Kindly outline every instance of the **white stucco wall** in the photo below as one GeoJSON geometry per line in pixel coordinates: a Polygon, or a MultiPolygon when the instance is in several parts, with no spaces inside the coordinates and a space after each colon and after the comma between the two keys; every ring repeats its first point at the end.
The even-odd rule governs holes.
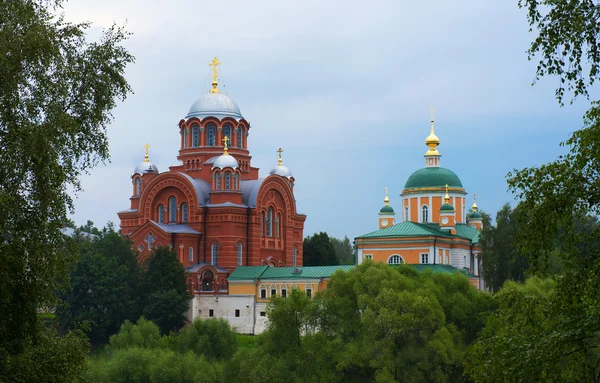
{"type": "Polygon", "coordinates": [[[222,318],[227,320],[235,331],[242,334],[254,334],[254,312],[254,295],[236,295],[232,296],[222,295],[203,295],[195,296],[191,301],[190,308],[187,315],[188,320],[192,321],[199,318],[204,319],[210,318],[210,310],[213,309],[213,318],[222,318]],[[235,317],[235,310],[240,310],[240,317],[235,317]]]}
{"type": "Polygon", "coordinates": [[[451,250],[451,265],[457,268],[461,269],[467,267],[469,267],[470,257],[470,251],[468,250],[455,248],[451,250]],[[465,256],[466,258],[466,264],[465,261],[465,256]]]}

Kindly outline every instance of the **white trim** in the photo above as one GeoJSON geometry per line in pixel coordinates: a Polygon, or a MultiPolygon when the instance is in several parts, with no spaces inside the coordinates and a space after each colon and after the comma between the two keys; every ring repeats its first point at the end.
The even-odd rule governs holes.
{"type": "Polygon", "coordinates": [[[393,248],[363,248],[358,250],[361,252],[361,255],[363,251],[370,251],[389,250],[394,251],[413,250],[426,250],[430,248],[430,247],[425,246],[423,247],[413,247],[393,248]]]}
{"type": "Polygon", "coordinates": [[[419,256],[419,263],[422,264],[433,264],[430,261],[430,253],[420,253],[419,256]],[[422,262],[422,255],[427,255],[427,261],[426,263],[422,262]]]}

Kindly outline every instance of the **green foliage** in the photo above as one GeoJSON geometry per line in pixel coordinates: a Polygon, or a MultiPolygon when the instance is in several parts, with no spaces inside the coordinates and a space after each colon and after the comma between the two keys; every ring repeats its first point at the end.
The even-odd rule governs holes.
{"type": "Polygon", "coordinates": [[[106,229],[102,232],[96,229],[98,237],[92,240],[83,240],[79,241],[80,253],[79,261],[73,265],[70,274],[71,288],[62,297],[62,304],[59,308],[58,313],[63,327],[69,329],[76,327],[79,323],[88,322],[91,326],[88,336],[93,343],[106,342],[110,336],[118,331],[120,325],[126,320],[135,320],[141,315],[140,298],[143,292],[141,288],[141,268],[137,259],[137,254],[131,249],[131,242],[112,229],[106,229]]]}
{"type": "Polygon", "coordinates": [[[330,238],[326,232],[320,232],[304,239],[303,246],[303,266],[316,266],[335,265],[340,263],[336,257],[335,250],[330,238]]]}
{"type": "MultiPolygon", "coordinates": [[[[42,341],[51,344],[46,333],[40,335],[37,314],[38,309],[54,306],[54,292],[68,279],[67,266],[76,253],[72,242],[58,231],[72,203],[68,189],[79,190],[79,176],[95,164],[108,158],[108,145],[106,129],[112,119],[111,110],[115,107],[117,99],[124,99],[131,90],[124,77],[125,67],[134,59],[121,45],[128,35],[124,30],[114,26],[103,33],[98,42],[85,41],[89,24],[70,24],[56,13],[57,1],[12,0],[0,2],[0,181],[0,232],[2,236],[0,243],[0,305],[0,355],[10,355],[14,363],[27,358],[25,353],[43,348],[42,341]]],[[[6,363],[0,363],[0,380],[14,380],[8,373],[6,363]]],[[[26,365],[10,371],[22,371],[33,367],[26,365]]],[[[82,362],[72,352],[73,364],[82,362]]],[[[67,374],[78,369],[73,365],[71,370],[61,370],[67,374]]],[[[65,375],[61,380],[68,381],[72,378],[65,375]]]]}
{"type": "Polygon", "coordinates": [[[152,349],[161,347],[164,342],[160,343],[162,338],[158,326],[152,322],[142,317],[138,319],[136,324],[126,320],[121,327],[118,333],[110,337],[110,349],[118,350],[135,347],[152,349]]]}
{"type": "Polygon", "coordinates": [[[146,295],[145,304],[143,310],[143,315],[150,320],[157,324],[163,334],[167,334],[171,331],[176,331],[183,327],[185,320],[185,314],[188,309],[190,299],[192,298],[185,281],[185,271],[182,265],[178,260],[175,253],[166,248],[160,247],[153,251],[146,264],[146,270],[143,276],[143,288],[146,295]]]}
{"type": "Polygon", "coordinates": [[[356,256],[354,247],[352,243],[348,237],[344,236],[342,240],[334,237],[330,237],[330,241],[333,247],[336,259],[340,262],[337,264],[344,264],[351,265],[356,263],[356,256]]]}
{"type": "Polygon", "coordinates": [[[83,332],[78,330],[71,331],[64,336],[58,336],[54,327],[46,328],[39,327],[35,343],[27,340],[22,346],[22,352],[15,354],[0,354],[3,375],[0,381],[20,383],[39,382],[74,382],[81,381],[86,371],[86,362],[89,346],[87,338],[83,332]]]}
{"type": "Polygon", "coordinates": [[[196,320],[189,326],[185,328],[175,337],[174,346],[180,353],[191,351],[198,355],[202,355],[211,361],[218,360],[227,360],[231,358],[237,349],[238,345],[238,339],[236,334],[231,328],[227,320],[214,318],[206,320],[196,320]]]}
{"type": "Polygon", "coordinates": [[[519,207],[512,209],[507,202],[497,213],[496,218],[496,227],[489,224],[484,226],[480,235],[482,270],[482,275],[487,287],[493,291],[498,291],[506,280],[524,281],[529,267],[529,263],[527,257],[521,255],[518,251],[516,247],[515,237],[522,224],[519,220],[519,207]]]}
{"type": "Polygon", "coordinates": [[[581,339],[578,344],[569,339],[572,335],[582,335],[582,331],[573,325],[566,314],[570,311],[563,306],[563,298],[559,296],[553,280],[549,279],[542,280],[534,277],[527,280],[525,284],[509,282],[501,289],[498,295],[500,307],[496,315],[491,318],[480,338],[470,349],[466,365],[467,372],[478,382],[570,382],[597,381],[594,372],[596,360],[598,356],[597,352],[589,353],[589,347],[585,347],[585,343],[596,343],[598,339],[581,339]]]}
{"type": "Polygon", "coordinates": [[[257,337],[254,335],[237,334],[237,339],[238,347],[241,349],[255,349],[256,347],[256,341],[257,337]]]}
{"type": "Polygon", "coordinates": [[[547,75],[556,75],[560,77],[560,84],[555,94],[561,105],[565,90],[573,92],[573,99],[579,95],[588,95],[588,88],[598,79],[600,67],[600,45],[598,41],[600,34],[600,7],[597,1],[591,0],[518,0],[519,7],[526,7],[528,12],[528,20],[531,27],[538,30],[538,35],[531,44],[528,51],[529,59],[540,57],[536,74],[536,80],[547,75]],[[586,75],[584,68],[588,70],[586,75]]]}
{"type": "Polygon", "coordinates": [[[257,349],[241,349],[227,365],[224,380],[229,381],[322,382],[384,382],[388,381],[429,382],[461,381],[463,375],[462,364],[466,346],[473,341],[495,308],[494,296],[475,290],[462,274],[448,275],[417,272],[408,266],[395,267],[367,262],[348,272],[338,272],[329,280],[329,289],[311,299],[296,290],[287,298],[273,298],[268,309],[269,324],[267,330],[258,337],[257,349]]]}
{"type": "Polygon", "coordinates": [[[179,382],[202,383],[212,383],[220,381],[223,371],[222,364],[208,362],[203,356],[198,356],[191,352],[184,354],[179,354],[169,349],[150,349],[134,347],[116,351],[109,357],[98,357],[90,359],[89,370],[86,376],[86,381],[91,383],[95,382],[134,383],[142,382],[163,383],[179,382]]]}

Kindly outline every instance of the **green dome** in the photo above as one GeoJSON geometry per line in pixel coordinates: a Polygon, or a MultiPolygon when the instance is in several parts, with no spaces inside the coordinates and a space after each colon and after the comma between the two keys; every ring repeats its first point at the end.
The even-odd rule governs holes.
{"type": "Polygon", "coordinates": [[[392,207],[388,205],[389,206],[385,206],[381,208],[380,213],[394,213],[394,211],[392,207]]]}
{"type": "Polygon", "coordinates": [[[445,203],[441,206],[440,211],[449,212],[453,212],[455,211],[454,206],[448,203],[445,203]]]}
{"type": "Polygon", "coordinates": [[[444,188],[446,184],[451,188],[463,188],[461,181],[455,173],[448,169],[439,167],[427,167],[416,171],[410,176],[406,182],[404,189],[435,188],[444,188]]]}
{"type": "Polygon", "coordinates": [[[481,213],[480,213],[476,211],[475,211],[469,214],[469,216],[470,219],[482,219],[482,217],[481,213]]]}

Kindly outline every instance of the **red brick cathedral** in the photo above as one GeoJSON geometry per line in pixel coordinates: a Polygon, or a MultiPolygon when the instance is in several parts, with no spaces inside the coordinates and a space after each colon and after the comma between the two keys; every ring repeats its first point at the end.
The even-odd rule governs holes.
{"type": "Polygon", "coordinates": [[[231,98],[220,92],[217,86],[217,67],[219,63],[216,58],[212,61],[213,73],[212,89],[192,104],[187,115],[178,124],[181,142],[177,160],[166,172],[161,173],[149,160],[147,144],[145,160],[136,167],[131,179],[133,186],[130,209],[118,213],[123,235],[130,237],[143,260],[157,246],[165,246],[173,248],[189,274],[198,274],[196,280],[203,285],[201,291],[227,291],[227,275],[238,266],[302,266],[303,229],[306,216],[297,213],[293,190],[295,181],[290,170],[282,163],[280,147],[278,163],[266,178],[259,178],[259,169],[252,166],[248,143],[250,124],[241,114],[239,107],[231,98]]]}

